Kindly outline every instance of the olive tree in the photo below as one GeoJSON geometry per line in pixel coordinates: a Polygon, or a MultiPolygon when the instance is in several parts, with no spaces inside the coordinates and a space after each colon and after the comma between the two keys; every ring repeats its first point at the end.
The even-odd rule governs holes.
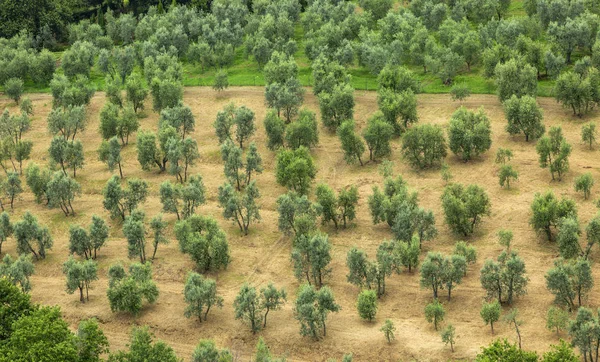
{"type": "Polygon", "coordinates": [[[128,258],[134,258],[139,257],[141,265],[147,261],[146,254],[146,240],[145,213],[138,209],[134,209],[125,219],[123,225],[123,234],[127,240],[128,252],[128,258]]]}
{"type": "Polygon", "coordinates": [[[159,129],[168,126],[172,127],[181,135],[181,139],[184,140],[190,133],[194,131],[196,123],[195,118],[190,107],[187,106],[180,103],[176,106],[163,109],[160,113],[159,122],[159,129]]]}
{"type": "Polygon", "coordinates": [[[278,229],[285,234],[294,234],[294,237],[297,238],[302,235],[306,235],[310,234],[317,229],[316,223],[317,213],[316,208],[306,195],[300,195],[293,191],[289,191],[285,194],[281,194],[277,199],[278,223],[278,229]]]}
{"type": "Polygon", "coordinates": [[[219,205],[223,208],[223,215],[226,219],[230,219],[239,225],[240,230],[244,235],[248,235],[249,227],[252,222],[260,220],[259,206],[256,202],[260,195],[258,188],[254,179],[241,191],[237,191],[229,182],[219,187],[218,196],[219,205]]]}
{"type": "Polygon", "coordinates": [[[47,205],[49,202],[49,196],[47,190],[47,186],[52,176],[51,171],[47,168],[40,168],[35,162],[30,162],[25,170],[25,174],[26,182],[29,187],[34,195],[36,203],[41,203],[45,200],[47,205]]]}
{"type": "Polygon", "coordinates": [[[436,125],[426,124],[413,127],[404,133],[402,140],[402,154],[414,168],[429,168],[441,162],[447,153],[446,147],[446,141],[441,127],[436,125]]]}
{"type": "Polygon", "coordinates": [[[15,199],[19,197],[19,195],[24,191],[21,185],[21,181],[18,173],[14,172],[8,172],[6,179],[2,182],[1,186],[4,190],[3,191],[10,201],[11,210],[15,209],[14,208],[14,203],[15,199]]]}
{"type": "Polygon", "coordinates": [[[352,163],[358,160],[361,166],[364,164],[361,157],[365,150],[365,145],[363,141],[354,130],[354,123],[352,120],[348,120],[341,123],[337,129],[337,135],[340,140],[342,149],[344,152],[344,158],[347,163],[352,163]]]}
{"type": "Polygon", "coordinates": [[[418,121],[415,94],[420,91],[420,84],[411,71],[403,67],[385,66],[379,74],[378,79],[379,86],[377,91],[378,95],[378,105],[380,110],[383,114],[385,120],[394,127],[395,134],[399,135],[402,131],[406,130],[409,125],[418,121]]]}
{"type": "Polygon", "coordinates": [[[367,147],[369,150],[369,160],[373,161],[379,158],[385,157],[391,154],[390,140],[393,136],[394,131],[393,126],[386,122],[382,115],[379,111],[368,119],[366,128],[363,133],[367,147]]]}
{"type": "Polygon", "coordinates": [[[194,175],[189,178],[187,183],[183,185],[179,184],[173,184],[168,180],[162,183],[159,190],[160,200],[163,206],[162,211],[170,213],[175,213],[178,220],[187,218],[194,214],[198,206],[205,203],[206,199],[205,196],[206,192],[202,177],[199,175],[194,175]]]}
{"type": "Polygon", "coordinates": [[[175,236],[178,241],[180,250],[184,253],[189,255],[195,263],[199,272],[214,271],[226,268],[230,261],[229,247],[225,233],[214,219],[194,214],[188,218],[180,221],[175,224],[175,236]]]}
{"type": "Polygon", "coordinates": [[[341,190],[337,196],[335,194],[333,190],[326,184],[319,184],[316,189],[315,193],[316,197],[316,210],[322,217],[322,223],[324,224],[332,220],[336,229],[339,227],[338,222],[342,222],[343,227],[346,228],[348,223],[355,219],[356,213],[355,209],[358,201],[358,191],[355,185],[341,190]]]}
{"type": "Polygon", "coordinates": [[[351,85],[346,83],[347,84],[339,84],[334,86],[331,92],[323,91],[318,94],[318,97],[321,114],[322,124],[331,131],[334,131],[345,121],[353,119],[354,111],[354,89],[351,85]]]}
{"type": "Polygon", "coordinates": [[[144,103],[148,95],[149,91],[144,85],[141,76],[134,74],[128,78],[125,85],[126,98],[131,104],[133,109],[136,114],[144,109],[144,103]]]}
{"type": "Polygon", "coordinates": [[[445,309],[441,303],[436,299],[432,303],[428,304],[425,308],[425,315],[426,319],[429,323],[433,323],[436,332],[440,323],[443,322],[445,315],[445,309]]]}
{"type": "Polygon", "coordinates": [[[464,161],[468,161],[473,158],[487,151],[491,146],[491,124],[489,119],[486,115],[482,107],[477,112],[469,111],[464,107],[460,107],[451,117],[449,125],[449,146],[450,150],[464,161]]]}
{"type": "Polygon", "coordinates": [[[535,194],[531,207],[532,214],[529,223],[537,233],[545,233],[549,241],[552,241],[553,237],[553,230],[557,228],[561,219],[568,217],[577,217],[577,210],[575,202],[571,199],[565,198],[558,200],[552,191],[548,191],[544,194],[538,193],[535,194]]]}
{"type": "Polygon", "coordinates": [[[505,185],[507,189],[510,189],[510,185],[511,181],[515,181],[518,180],[518,172],[514,169],[512,165],[508,165],[504,164],[500,168],[498,175],[499,179],[499,183],[501,187],[505,187],[505,185]]]}
{"type": "Polygon", "coordinates": [[[141,264],[139,263],[134,263],[129,266],[129,271],[128,275],[122,265],[118,264],[114,264],[109,267],[108,274],[109,282],[107,292],[110,307],[112,312],[126,312],[137,316],[142,309],[144,300],[151,304],[155,303],[159,295],[159,291],[155,283],[152,279],[152,266],[148,263],[141,264]]]}
{"type": "Polygon", "coordinates": [[[111,172],[117,167],[118,167],[121,179],[124,179],[122,168],[121,146],[116,136],[114,136],[108,141],[103,141],[100,146],[98,150],[98,157],[100,161],[106,164],[111,172]]]}
{"type": "Polygon", "coordinates": [[[569,322],[569,318],[570,314],[568,311],[556,306],[553,306],[548,309],[546,316],[546,328],[550,330],[555,330],[558,336],[560,330],[564,330],[567,329],[569,322]]]}
{"type": "Polygon", "coordinates": [[[358,297],[356,306],[360,317],[371,322],[375,317],[377,310],[377,296],[374,290],[362,290],[358,297]]]}
{"type": "Polygon", "coordinates": [[[187,137],[181,141],[179,138],[171,137],[166,141],[166,157],[169,164],[168,171],[170,174],[175,175],[179,182],[184,183],[187,181],[188,170],[190,166],[193,166],[200,157],[196,140],[191,137],[187,137]]]}
{"type": "Polygon", "coordinates": [[[292,119],[297,113],[303,101],[304,95],[304,91],[298,79],[298,66],[293,57],[282,52],[274,51],[269,61],[265,66],[263,70],[266,84],[265,91],[266,102],[268,107],[276,109],[278,116],[282,116],[286,119],[286,123],[290,123],[292,119]]]}
{"type": "Polygon", "coordinates": [[[400,176],[393,178],[391,176],[384,179],[383,191],[378,186],[374,186],[372,195],[369,196],[368,203],[374,225],[385,221],[390,227],[397,223],[396,218],[398,212],[401,207],[411,212],[418,207],[417,193],[409,191],[406,181],[400,176]]]}
{"type": "Polygon", "coordinates": [[[264,127],[267,135],[268,141],[267,146],[270,150],[274,151],[284,146],[285,123],[283,119],[278,116],[276,110],[270,109],[267,113],[264,120],[264,127]]]}
{"type": "Polygon", "coordinates": [[[105,244],[108,238],[109,234],[109,229],[105,221],[101,217],[96,215],[92,215],[91,222],[89,226],[89,238],[91,245],[89,256],[95,260],[97,256],[97,251],[101,249],[105,244]],[[93,257],[92,254],[92,250],[93,252],[93,257]]]}
{"type": "Polygon", "coordinates": [[[333,312],[338,312],[341,308],[336,302],[333,293],[330,288],[326,286],[316,290],[314,286],[307,284],[301,285],[297,294],[297,299],[295,303],[294,311],[295,317],[300,322],[300,334],[304,336],[311,336],[314,340],[318,340],[326,335],[326,323],[328,315],[333,312]]]}
{"type": "Polygon", "coordinates": [[[594,180],[591,173],[587,173],[583,174],[576,178],[574,186],[575,190],[579,192],[583,192],[584,196],[584,199],[588,199],[591,193],[591,188],[592,188],[594,184],[594,180]]]}
{"type": "Polygon", "coordinates": [[[60,207],[65,216],[74,216],[75,214],[72,204],[72,201],[81,193],[81,188],[78,182],[62,172],[58,171],[53,174],[53,175],[47,185],[47,193],[50,207],[60,207]]]}
{"type": "Polygon", "coordinates": [[[244,143],[255,133],[255,116],[254,112],[245,106],[236,107],[234,103],[229,103],[225,108],[217,113],[217,117],[213,125],[220,144],[224,143],[228,140],[237,142],[240,148],[244,149],[244,143]],[[232,126],[235,126],[235,137],[232,131],[232,126]]]}
{"type": "Polygon", "coordinates": [[[207,316],[213,306],[216,307],[222,308],[223,304],[223,298],[217,294],[217,285],[215,279],[206,278],[200,274],[194,272],[190,272],[187,277],[184,289],[184,299],[187,305],[184,314],[187,318],[197,317],[200,322],[207,320],[207,316]]]}
{"type": "Polygon", "coordinates": [[[17,243],[17,251],[20,255],[25,254],[32,253],[36,260],[45,259],[46,255],[46,251],[51,249],[53,245],[53,239],[48,228],[48,227],[40,225],[37,218],[28,211],[26,211],[21,220],[17,221],[13,226],[14,232],[14,237],[17,243]]]}
{"type": "Polygon", "coordinates": [[[531,96],[535,96],[537,92],[537,70],[532,66],[528,64],[520,64],[520,62],[515,59],[511,59],[506,62],[498,64],[495,69],[496,84],[498,91],[498,96],[501,102],[505,101],[514,95],[521,97],[525,95],[531,96]]]}
{"type": "Polygon", "coordinates": [[[514,135],[522,133],[525,135],[525,140],[536,139],[544,134],[545,128],[542,122],[543,116],[541,108],[538,106],[535,98],[528,95],[524,95],[520,98],[513,94],[510,98],[506,99],[503,104],[505,116],[508,122],[506,129],[509,134],[514,135]]]}
{"type": "Polygon", "coordinates": [[[84,156],[83,145],[81,141],[68,141],[61,137],[55,136],[52,140],[48,152],[53,163],[59,165],[66,176],[68,168],[73,170],[73,178],[75,178],[77,169],[82,169],[84,164],[84,156]]]}
{"type": "Polygon", "coordinates": [[[595,315],[591,309],[585,307],[581,307],[577,311],[575,318],[569,321],[568,332],[572,339],[572,345],[578,347],[581,353],[584,357],[584,361],[588,361],[592,362],[598,360],[594,356],[594,352],[598,347],[598,343],[597,334],[594,332],[600,328],[600,321],[598,315],[595,315]]]}
{"type": "Polygon", "coordinates": [[[559,182],[561,179],[563,174],[567,172],[569,168],[569,163],[568,159],[572,151],[572,147],[566,140],[562,133],[562,128],[559,126],[554,126],[550,128],[548,136],[544,136],[540,138],[536,146],[536,150],[539,156],[539,163],[541,168],[549,168],[552,176],[552,180],[555,180],[555,174],[557,174],[559,182]]]}
{"type": "Polygon", "coordinates": [[[286,297],[285,289],[277,290],[271,282],[267,287],[257,292],[256,288],[251,286],[246,282],[241,288],[234,301],[235,318],[243,320],[249,324],[252,332],[254,333],[266,327],[267,316],[270,310],[277,310],[285,303],[286,297]]]}
{"type": "Polygon", "coordinates": [[[0,263],[0,278],[5,279],[13,285],[19,286],[22,292],[26,293],[31,290],[30,276],[34,274],[34,265],[30,255],[20,255],[17,259],[13,259],[10,254],[6,254],[0,263]]]}
{"type": "Polygon", "coordinates": [[[161,214],[157,214],[151,219],[150,224],[150,228],[152,232],[153,237],[152,242],[153,247],[153,251],[151,259],[154,261],[159,244],[168,244],[170,240],[165,237],[165,230],[168,225],[166,221],[164,221],[161,214]]]}
{"type": "Polygon", "coordinates": [[[480,315],[486,325],[489,324],[491,328],[492,334],[494,333],[494,323],[500,319],[501,311],[501,304],[496,300],[489,303],[484,302],[480,311],[480,315]]]}
{"type": "Polygon", "coordinates": [[[453,101],[457,101],[457,100],[461,102],[467,98],[471,95],[471,93],[468,87],[464,84],[454,84],[450,90],[450,94],[453,101]]]}
{"type": "Polygon", "coordinates": [[[124,221],[127,215],[132,213],[136,208],[145,202],[148,195],[148,185],[146,181],[138,179],[129,179],[125,182],[127,187],[124,190],[121,185],[121,181],[119,177],[114,174],[108,181],[103,190],[103,195],[104,199],[103,204],[104,208],[110,213],[112,218],[117,218],[119,217],[124,221]]]}
{"type": "Polygon", "coordinates": [[[92,282],[98,279],[97,272],[97,264],[94,260],[77,261],[71,255],[68,260],[63,265],[63,272],[66,278],[66,289],[68,294],[72,294],[77,290],[79,290],[80,298],[80,302],[84,303],[85,301],[89,301],[89,289],[92,282]],[[86,294],[84,298],[84,288],[86,294]]]}
{"type": "Polygon", "coordinates": [[[3,211],[0,215],[0,255],[2,252],[2,246],[5,241],[10,237],[13,235],[14,230],[13,225],[10,220],[10,215],[7,213],[3,211]]]}
{"type": "Polygon", "coordinates": [[[291,254],[295,277],[301,282],[304,278],[308,284],[313,284],[319,288],[323,285],[324,278],[330,274],[331,270],[329,264],[332,258],[330,253],[331,249],[331,244],[326,234],[318,233],[312,236],[302,235],[295,240],[295,244],[291,254]]]}
{"type": "Polygon", "coordinates": [[[481,223],[482,216],[489,216],[491,207],[490,200],[484,189],[477,185],[469,185],[466,187],[456,182],[445,187],[442,197],[442,205],[447,225],[455,232],[467,236],[473,233],[475,226],[481,223]]]}
{"type": "Polygon", "coordinates": [[[301,109],[296,120],[287,126],[285,132],[285,142],[287,146],[293,149],[296,149],[303,146],[309,149],[317,145],[318,145],[319,139],[318,127],[315,113],[307,109],[301,109]]]}
{"type": "Polygon", "coordinates": [[[201,339],[194,350],[192,357],[192,362],[219,361],[223,361],[225,362],[233,360],[233,357],[228,349],[223,349],[221,350],[217,349],[213,340],[201,339]]]}
{"type": "Polygon", "coordinates": [[[597,137],[596,124],[592,122],[589,123],[584,125],[583,125],[581,129],[581,136],[582,142],[589,145],[590,150],[593,149],[593,144],[597,143],[596,142],[597,137]]]}
{"type": "Polygon", "coordinates": [[[150,83],[150,90],[153,102],[152,102],[154,111],[159,112],[166,108],[175,106],[181,102],[183,98],[183,86],[180,81],[169,78],[161,79],[156,77],[150,83]]]}
{"type": "Polygon", "coordinates": [[[294,150],[280,150],[276,159],[276,177],[277,181],[280,185],[285,186],[301,194],[306,194],[309,190],[311,181],[315,178],[317,170],[309,151],[306,147],[302,146],[294,150]]]}
{"type": "Polygon", "coordinates": [[[570,312],[582,306],[583,301],[588,295],[594,284],[590,262],[582,258],[576,260],[568,261],[562,259],[555,261],[554,267],[547,272],[545,276],[547,289],[555,296],[554,302],[559,306],[566,307],[570,312]]]}
{"type": "Polygon", "coordinates": [[[9,78],[4,84],[4,91],[7,96],[11,99],[15,101],[18,105],[24,91],[24,83],[22,79],[18,78],[9,78]]]}
{"type": "Polygon", "coordinates": [[[480,274],[481,285],[486,292],[488,298],[495,299],[500,303],[505,302],[511,305],[516,297],[527,294],[527,285],[529,280],[526,275],[526,270],[524,261],[516,252],[512,251],[509,252],[503,251],[496,261],[489,259],[485,261],[480,274]]]}
{"type": "Polygon", "coordinates": [[[380,331],[383,332],[385,336],[388,343],[388,344],[392,342],[395,338],[395,337],[394,333],[396,329],[393,322],[389,319],[386,319],[383,326],[381,327],[380,331]]]}
{"type": "Polygon", "coordinates": [[[215,91],[220,92],[228,88],[229,86],[228,74],[227,71],[223,70],[219,70],[215,75],[214,79],[213,86],[212,86],[215,91]]]}
{"type": "Polygon", "coordinates": [[[574,115],[581,117],[591,109],[592,109],[595,103],[598,103],[597,94],[594,90],[598,88],[598,75],[596,70],[586,76],[581,76],[572,71],[559,74],[554,87],[554,95],[557,101],[562,104],[565,108],[571,108],[574,115]]]}

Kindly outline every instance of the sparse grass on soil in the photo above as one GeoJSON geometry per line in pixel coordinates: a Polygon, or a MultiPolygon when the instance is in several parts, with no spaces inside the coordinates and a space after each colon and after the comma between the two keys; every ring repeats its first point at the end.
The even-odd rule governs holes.
{"type": "MultiPolygon", "coordinates": [[[[191,172],[201,174],[207,187],[208,201],[198,213],[214,216],[227,233],[233,260],[228,269],[211,275],[217,279],[218,291],[225,299],[225,308],[212,310],[206,323],[184,317],[183,285],[186,274],[194,268],[190,258],[180,252],[172,233],[175,215],[168,215],[170,244],[159,248],[153,270],[160,292],[157,303],[145,307],[138,318],[111,312],[106,295],[108,266],[114,262],[130,263],[120,223],[112,220],[109,242],[99,253],[100,280],[93,284],[89,303],[80,304],[76,295],[66,294],[61,265],[68,257],[68,228],[73,222],[88,226],[92,213],[110,218],[102,206],[102,189],[112,173],[97,160],[99,113],[105,101],[103,93],[97,93],[88,108],[89,124],[80,137],[85,147],[86,166],[77,174],[83,193],[73,204],[77,215],[66,219],[58,209],[50,210],[36,203],[28,190],[17,203],[12,217],[16,220],[28,209],[51,229],[55,243],[46,260],[37,262],[31,293],[35,302],[60,306],[67,321],[74,328],[82,318],[97,317],[114,350],[125,348],[133,325],[149,325],[153,332],[172,346],[178,355],[188,361],[198,341],[203,338],[214,338],[218,346],[231,348],[235,355],[250,357],[259,336],[263,336],[273,352],[295,361],[323,361],[352,352],[356,361],[406,360],[435,361],[455,359],[473,359],[482,346],[497,338],[516,339],[514,331],[504,323],[497,323],[494,336],[480,318],[479,311],[484,295],[479,282],[479,271],[485,259],[495,257],[502,251],[495,238],[499,228],[511,228],[515,234],[514,247],[525,260],[529,279],[528,294],[515,302],[524,322],[522,328],[523,348],[542,352],[558,340],[555,333],[545,329],[545,315],[554,298],[545,288],[544,275],[558,255],[557,246],[539,238],[529,226],[530,204],[535,193],[553,189],[557,195],[576,199],[582,225],[586,225],[596,212],[594,201],[599,195],[597,188],[588,202],[573,190],[573,181],[580,173],[591,172],[598,180],[600,163],[597,150],[590,151],[580,143],[580,128],[583,123],[597,118],[596,112],[584,119],[574,118],[551,98],[538,98],[544,110],[546,126],[562,125],[565,136],[574,148],[570,160],[571,168],[562,182],[551,182],[550,171],[539,168],[534,143],[507,134],[501,106],[495,96],[473,95],[462,104],[473,110],[483,105],[492,122],[493,142],[491,150],[472,162],[464,163],[452,155],[447,157],[455,182],[480,184],[488,191],[493,212],[467,241],[477,248],[478,260],[469,270],[463,284],[457,287],[450,302],[442,298],[447,312],[445,321],[456,326],[456,353],[443,344],[439,335],[424,319],[423,307],[432,300],[430,291],[419,288],[419,273],[394,275],[387,282],[387,293],[379,302],[379,310],[373,323],[361,321],[354,304],[360,290],[346,281],[346,253],[353,246],[363,247],[373,259],[378,244],[392,237],[388,226],[372,224],[367,204],[372,186],[383,183],[376,164],[346,165],[337,137],[320,126],[320,144],[312,152],[318,166],[317,182],[328,182],[336,191],[348,185],[358,185],[360,197],[355,226],[337,232],[328,226],[323,227],[332,242],[332,276],[327,281],[343,310],[330,316],[327,337],[318,343],[301,336],[293,314],[293,304],[298,284],[293,275],[290,259],[291,241],[277,230],[276,198],[287,190],[276,184],[274,173],[274,153],[266,149],[266,138],[262,122],[265,116],[264,89],[260,87],[234,87],[218,94],[207,87],[186,87],[183,101],[193,109],[197,124],[192,136],[197,139],[202,159],[191,172]],[[256,112],[258,130],[254,138],[264,161],[265,171],[256,178],[262,194],[260,201],[262,222],[252,225],[250,235],[243,237],[236,226],[222,218],[216,199],[218,186],[225,181],[212,124],[218,111],[230,101],[248,106],[256,112]],[[243,323],[234,319],[232,302],[244,281],[260,287],[271,281],[288,291],[289,300],[282,310],[270,313],[268,328],[254,336],[243,323]],[[494,155],[499,147],[511,148],[515,155],[512,162],[521,176],[510,191],[498,185],[494,155]],[[388,317],[397,326],[396,341],[389,346],[379,328],[388,317]]],[[[433,209],[440,234],[435,240],[424,245],[421,257],[433,250],[449,253],[462,237],[452,234],[444,223],[439,200],[444,186],[438,170],[415,172],[399,156],[400,143],[397,139],[393,144],[395,171],[403,176],[410,187],[418,191],[421,206],[433,209]]],[[[34,142],[32,160],[44,164],[48,161],[47,151],[51,138],[47,131],[46,120],[52,104],[50,94],[28,94],[34,103],[35,114],[31,130],[24,136],[34,142]]],[[[150,198],[143,207],[149,219],[160,211],[158,188],[161,181],[175,178],[169,175],[142,171],[136,159],[134,138],[124,150],[124,176],[143,178],[150,182],[150,198]]],[[[419,122],[439,124],[446,128],[451,114],[460,105],[450,101],[449,95],[418,95],[419,122]]],[[[355,119],[358,129],[363,128],[369,115],[377,110],[376,92],[356,91],[355,119]]],[[[156,129],[158,116],[147,103],[147,117],[141,120],[143,129],[156,129]]],[[[595,287],[586,303],[594,307],[600,305],[600,287],[595,287]]],[[[307,107],[318,112],[317,100],[308,89],[305,103],[307,107]]],[[[15,255],[15,242],[9,238],[3,251],[15,255]]],[[[0,106],[16,111],[15,104],[2,96],[0,106]]],[[[598,260],[600,253],[594,249],[591,260],[598,260]]],[[[597,281],[600,273],[596,267],[593,273],[597,281]]]]}

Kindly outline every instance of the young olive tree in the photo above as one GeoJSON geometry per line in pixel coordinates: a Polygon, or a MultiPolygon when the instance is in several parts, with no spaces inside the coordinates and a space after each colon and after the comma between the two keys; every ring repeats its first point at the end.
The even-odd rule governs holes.
{"type": "Polygon", "coordinates": [[[384,337],[385,336],[388,343],[389,345],[395,338],[395,337],[394,333],[396,329],[393,322],[389,319],[386,319],[386,320],[380,330],[380,331],[384,333],[384,337]]]}

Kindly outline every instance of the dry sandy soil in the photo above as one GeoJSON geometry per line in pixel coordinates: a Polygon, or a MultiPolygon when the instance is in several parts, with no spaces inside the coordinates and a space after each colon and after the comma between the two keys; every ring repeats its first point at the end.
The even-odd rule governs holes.
{"type": "MultiPolygon", "coordinates": [[[[327,338],[317,342],[299,335],[299,326],[293,316],[293,303],[298,284],[293,275],[290,259],[291,242],[277,230],[276,198],[286,190],[276,183],[274,175],[274,153],[267,150],[263,121],[265,113],[263,88],[230,88],[219,94],[208,88],[185,88],[184,102],[193,108],[197,130],[192,134],[198,141],[202,158],[191,172],[203,175],[209,201],[199,209],[200,213],[214,216],[227,233],[233,260],[228,269],[211,275],[218,282],[218,290],[225,300],[224,308],[212,310],[206,323],[184,317],[183,285],[186,274],[194,268],[191,259],[180,252],[169,227],[170,244],[160,247],[152,269],[161,294],[156,304],[146,306],[138,318],[110,311],[106,295],[108,266],[116,262],[128,264],[126,243],[119,223],[112,220],[110,239],[99,255],[100,280],[93,284],[89,303],[79,304],[78,296],[66,294],[61,266],[68,255],[68,228],[73,222],[88,226],[92,213],[109,218],[102,206],[102,190],[111,173],[97,160],[99,112],[105,101],[104,94],[97,93],[90,104],[88,127],[81,137],[84,142],[86,166],[77,176],[84,193],[73,203],[77,216],[66,218],[59,209],[50,210],[36,203],[28,190],[17,203],[13,218],[17,220],[25,210],[30,210],[51,228],[55,243],[46,260],[37,262],[31,295],[36,302],[60,306],[67,321],[75,328],[81,319],[94,317],[98,319],[114,350],[125,348],[133,325],[149,325],[156,336],[170,344],[181,358],[188,361],[195,346],[201,338],[213,338],[219,347],[227,347],[244,360],[249,360],[259,335],[263,336],[274,353],[295,361],[322,361],[351,352],[357,361],[409,360],[432,361],[474,358],[482,346],[499,337],[515,341],[516,335],[507,324],[499,322],[494,336],[480,318],[479,311],[484,295],[479,282],[479,271],[485,259],[495,257],[502,251],[495,237],[499,228],[511,228],[515,235],[514,246],[525,260],[530,281],[527,295],[516,300],[522,319],[523,348],[543,352],[559,338],[545,327],[545,313],[552,303],[552,296],[545,288],[544,275],[558,254],[556,245],[537,237],[528,224],[531,202],[535,193],[549,189],[576,200],[579,206],[579,216],[584,227],[597,211],[594,202],[573,191],[573,181],[578,175],[589,171],[600,181],[598,151],[589,151],[580,141],[580,126],[597,115],[583,119],[574,118],[552,99],[538,99],[544,110],[546,126],[562,125],[566,138],[574,145],[570,170],[562,182],[552,182],[549,171],[539,167],[534,143],[507,134],[501,106],[495,96],[472,96],[463,104],[472,109],[482,106],[492,121],[493,141],[491,150],[472,162],[464,163],[452,154],[447,157],[455,182],[476,183],[485,187],[492,201],[492,213],[468,240],[478,251],[478,262],[470,268],[464,283],[457,287],[450,302],[443,300],[447,311],[446,320],[457,328],[456,352],[452,353],[424,317],[423,307],[432,300],[430,291],[420,288],[418,273],[394,275],[388,279],[387,293],[380,301],[376,320],[372,323],[362,321],[356,311],[355,302],[359,289],[346,281],[346,252],[353,246],[363,247],[373,258],[377,246],[391,234],[387,225],[372,225],[367,203],[372,186],[383,183],[374,163],[362,166],[345,164],[337,137],[320,128],[320,144],[312,151],[319,169],[316,182],[325,182],[338,190],[348,185],[358,185],[360,194],[357,219],[353,227],[338,231],[325,225],[333,245],[332,276],[327,281],[343,310],[329,317],[327,338]],[[217,189],[224,181],[218,145],[212,124],[218,110],[231,101],[246,105],[256,112],[258,131],[254,137],[264,160],[265,171],[256,178],[263,196],[260,200],[262,221],[252,226],[250,236],[241,236],[236,225],[223,219],[216,199],[217,189]],[[246,281],[258,287],[271,281],[288,291],[289,299],[283,309],[270,314],[268,328],[254,336],[242,322],[234,319],[232,303],[241,285],[246,281]],[[499,187],[494,156],[499,147],[511,148],[515,155],[513,163],[521,174],[511,191],[499,187]],[[392,319],[397,326],[396,341],[388,345],[379,329],[386,317],[392,319]]],[[[421,257],[431,250],[450,252],[460,237],[452,234],[444,222],[439,200],[444,186],[438,170],[414,172],[401,157],[397,139],[392,146],[395,169],[419,195],[421,205],[434,211],[440,236],[425,245],[421,257]]],[[[45,164],[50,140],[45,121],[51,107],[51,96],[47,94],[28,94],[34,104],[35,114],[32,128],[25,136],[35,142],[32,160],[45,164]]],[[[160,211],[158,188],[161,181],[175,178],[169,175],[142,171],[136,159],[135,138],[125,149],[124,176],[144,178],[151,184],[151,195],[144,206],[149,218],[160,211]]],[[[459,106],[447,95],[419,95],[419,121],[446,126],[451,114],[459,106]]],[[[375,92],[356,92],[355,118],[359,128],[364,127],[368,116],[377,110],[375,92]]],[[[158,115],[148,110],[148,117],[141,120],[143,129],[156,129],[158,115]]],[[[600,305],[600,287],[595,287],[586,303],[592,306],[600,305]]],[[[308,89],[305,106],[318,112],[317,101],[308,89]]],[[[15,254],[15,242],[9,239],[4,251],[15,254]]],[[[1,98],[0,107],[17,108],[5,98],[1,98]]],[[[594,251],[591,259],[599,259],[600,252],[594,251]]],[[[175,215],[166,217],[172,227],[175,215]]],[[[597,198],[597,187],[591,200],[597,198]]]]}

